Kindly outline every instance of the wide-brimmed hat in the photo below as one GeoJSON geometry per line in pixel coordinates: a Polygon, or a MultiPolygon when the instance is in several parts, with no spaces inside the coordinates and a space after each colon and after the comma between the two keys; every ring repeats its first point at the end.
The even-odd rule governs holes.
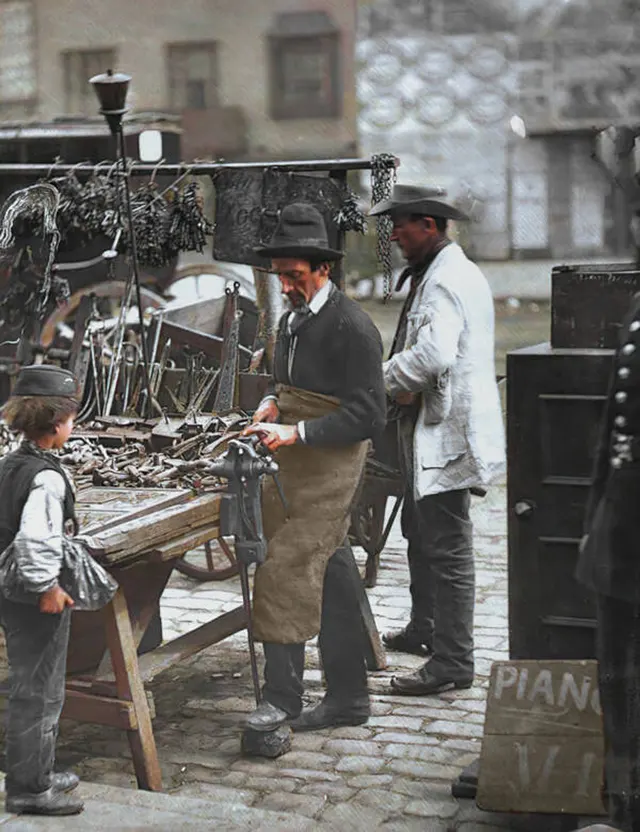
{"type": "Polygon", "coordinates": [[[323,216],[313,205],[306,203],[293,203],[282,209],[276,229],[270,243],[254,249],[258,255],[270,258],[276,257],[325,258],[330,261],[339,259],[343,257],[343,253],[330,247],[326,226],[323,216]]]}
{"type": "Polygon", "coordinates": [[[469,217],[451,204],[435,197],[446,196],[446,190],[438,186],[430,187],[419,187],[397,184],[393,189],[391,197],[381,201],[374,205],[369,212],[369,216],[378,216],[388,214],[392,216],[410,215],[414,214],[429,217],[461,221],[467,221],[469,217]]]}
{"type": "Polygon", "coordinates": [[[78,384],[74,374],[69,371],[53,365],[29,365],[20,370],[12,392],[12,396],[25,396],[60,397],[78,399],[78,384]]]}

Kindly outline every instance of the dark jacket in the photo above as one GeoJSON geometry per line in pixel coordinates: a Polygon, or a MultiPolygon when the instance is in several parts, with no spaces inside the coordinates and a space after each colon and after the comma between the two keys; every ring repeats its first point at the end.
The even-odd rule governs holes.
{"type": "Polygon", "coordinates": [[[369,317],[358,304],[345,296],[342,292],[335,290],[317,314],[308,316],[295,333],[295,351],[289,375],[289,360],[293,337],[288,330],[288,313],[283,316],[280,322],[274,357],[274,382],[338,398],[341,405],[336,411],[325,416],[305,422],[305,441],[310,445],[346,445],[377,437],[384,428],[386,420],[386,402],[382,372],[382,344],[379,332],[369,317]]]}
{"type": "Polygon", "coordinates": [[[585,532],[588,536],[579,560],[576,577],[596,593],[640,604],[640,295],[636,295],[628,315],[621,329],[619,346],[616,352],[603,418],[601,424],[592,482],[585,517],[585,532]]]}

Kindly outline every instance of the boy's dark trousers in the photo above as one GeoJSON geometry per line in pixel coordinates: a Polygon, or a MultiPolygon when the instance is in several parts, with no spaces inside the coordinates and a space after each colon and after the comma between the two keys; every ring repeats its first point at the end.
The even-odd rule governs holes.
{"type": "Polygon", "coordinates": [[[51,787],[59,720],[64,702],[66,663],[71,611],[68,607],[62,614],[42,614],[36,605],[22,604],[0,599],[0,622],[5,634],[9,667],[9,691],[6,738],[6,795],[11,796],[43,793],[51,787]]]}

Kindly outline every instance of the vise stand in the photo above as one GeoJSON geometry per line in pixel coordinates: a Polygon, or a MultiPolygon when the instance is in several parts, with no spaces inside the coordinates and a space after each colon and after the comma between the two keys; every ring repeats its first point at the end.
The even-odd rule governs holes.
{"type": "MultiPolygon", "coordinates": [[[[261,703],[261,693],[253,633],[251,600],[249,584],[248,568],[252,563],[258,566],[264,562],[267,554],[267,544],[263,530],[261,498],[261,481],[264,476],[272,476],[286,512],[287,504],[278,477],[279,468],[256,436],[230,440],[227,452],[212,463],[208,471],[228,481],[228,488],[220,502],[220,536],[233,536],[242,589],[243,605],[245,610],[252,677],[256,706],[261,703]]],[[[270,732],[255,732],[245,727],[242,738],[243,753],[276,758],[291,748],[291,731],[287,725],[270,732]]]]}

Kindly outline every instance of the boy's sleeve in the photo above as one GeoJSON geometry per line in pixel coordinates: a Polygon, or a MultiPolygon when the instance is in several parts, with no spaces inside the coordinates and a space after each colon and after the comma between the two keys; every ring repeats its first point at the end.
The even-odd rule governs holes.
{"type": "Polygon", "coordinates": [[[62,564],[63,550],[64,522],[63,507],[66,490],[66,485],[61,474],[52,470],[45,470],[36,475],[22,513],[20,528],[14,540],[14,552],[26,591],[41,595],[56,585],[62,564]]]}

